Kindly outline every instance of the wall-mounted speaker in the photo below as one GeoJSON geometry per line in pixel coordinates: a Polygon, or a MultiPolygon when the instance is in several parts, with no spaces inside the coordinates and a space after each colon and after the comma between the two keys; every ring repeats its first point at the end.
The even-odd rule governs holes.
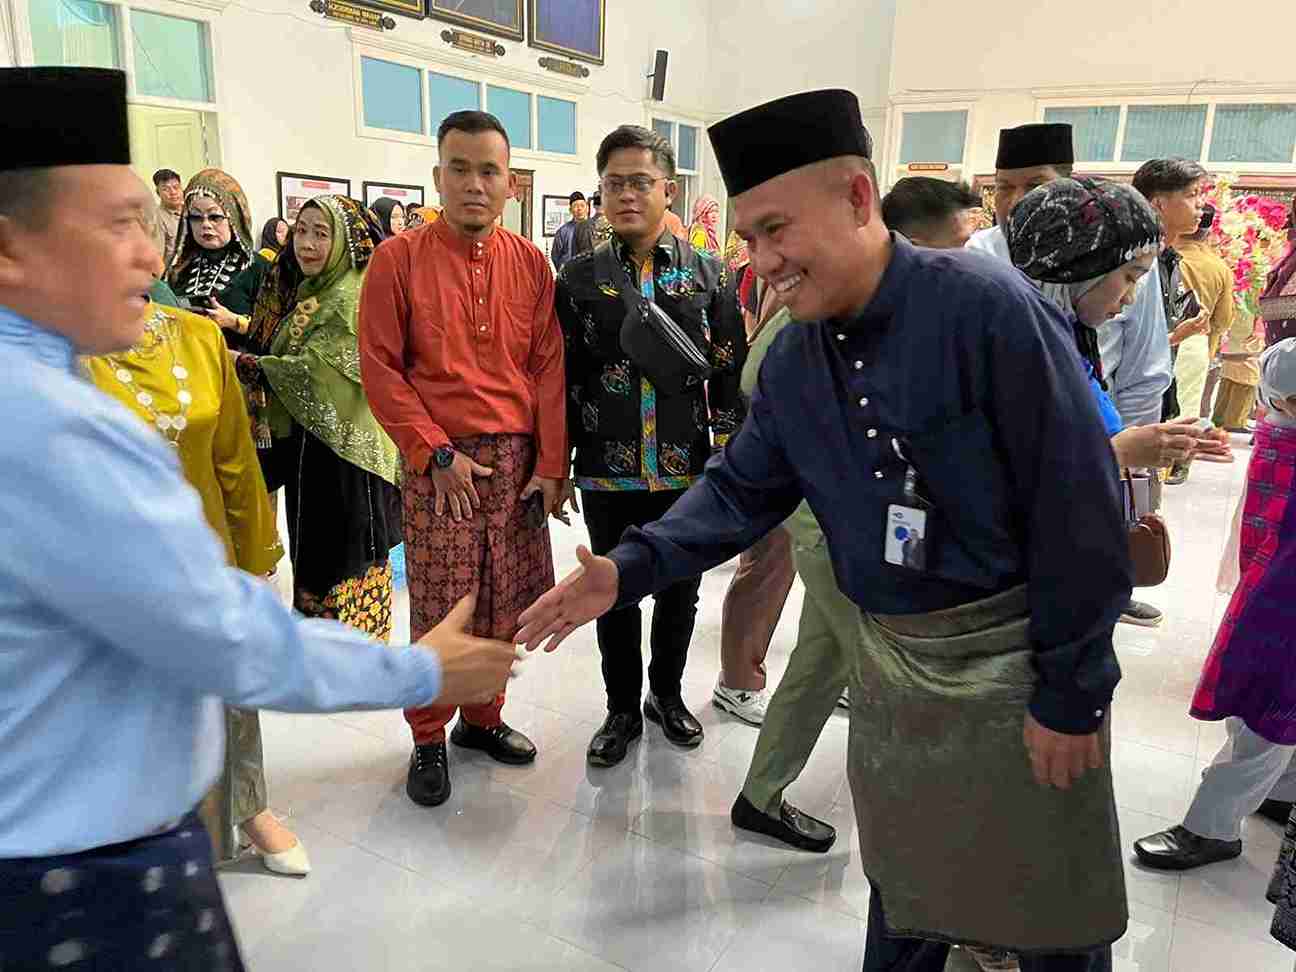
{"type": "Polygon", "coordinates": [[[657,49],[655,57],[654,71],[649,77],[653,80],[651,95],[652,100],[660,102],[664,100],[668,59],[668,51],[657,49]]]}

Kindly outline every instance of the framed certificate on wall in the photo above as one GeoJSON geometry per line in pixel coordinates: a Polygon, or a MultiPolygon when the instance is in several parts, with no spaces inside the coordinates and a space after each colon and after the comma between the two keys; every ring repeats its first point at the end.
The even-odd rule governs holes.
{"type": "Polygon", "coordinates": [[[277,177],[279,208],[279,216],[290,223],[295,222],[298,213],[304,204],[316,196],[332,194],[350,196],[351,192],[351,180],[345,179],[296,173],[278,172],[277,177]]]}
{"type": "Polygon", "coordinates": [[[543,195],[542,200],[542,237],[554,237],[558,230],[570,217],[570,206],[569,197],[565,196],[543,195]]]}
{"type": "Polygon", "coordinates": [[[427,12],[431,17],[457,25],[517,41],[524,41],[523,16],[523,0],[427,0],[427,12]]]}
{"type": "Polygon", "coordinates": [[[424,205],[425,192],[424,187],[420,186],[368,181],[362,182],[363,200],[366,207],[372,207],[377,200],[385,197],[393,199],[407,209],[411,207],[420,207],[424,205]]]}
{"type": "Polygon", "coordinates": [[[529,0],[529,46],[601,65],[604,63],[605,13],[606,0],[529,0]]]}

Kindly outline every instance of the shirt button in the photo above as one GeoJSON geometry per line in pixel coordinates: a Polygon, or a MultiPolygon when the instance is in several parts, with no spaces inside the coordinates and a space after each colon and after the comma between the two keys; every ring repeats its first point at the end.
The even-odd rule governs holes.
{"type": "Polygon", "coordinates": [[[874,479],[880,480],[884,478],[884,473],[880,470],[874,470],[874,479]]]}
{"type": "Polygon", "coordinates": [[[860,407],[867,407],[869,403],[868,397],[861,397],[859,400],[860,407]]]}
{"type": "Polygon", "coordinates": [[[1104,714],[1104,710],[1100,709],[1097,709],[1094,714],[1096,718],[1101,718],[1104,714]]]}
{"type": "Polygon", "coordinates": [[[476,268],[475,271],[479,276],[482,272],[480,268],[476,268]]]}
{"type": "Polygon", "coordinates": [[[487,326],[486,325],[482,325],[479,327],[479,331],[484,332],[488,331],[487,330],[487,326]]]}
{"type": "Polygon", "coordinates": [[[866,434],[868,438],[872,439],[877,437],[878,433],[876,429],[871,428],[868,429],[866,434]]]}
{"type": "Polygon", "coordinates": [[[484,300],[483,298],[479,298],[478,301],[479,305],[484,304],[484,300]]]}
{"type": "Polygon", "coordinates": [[[843,333],[838,333],[835,338],[839,341],[844,341],[847,336],[843,333]]]}
{"type": "Polygon", "coordinates": [[[864,366],[862,360],[856,360],[854,363],[854,368],[857,370],[861,370],[864,366]]]}

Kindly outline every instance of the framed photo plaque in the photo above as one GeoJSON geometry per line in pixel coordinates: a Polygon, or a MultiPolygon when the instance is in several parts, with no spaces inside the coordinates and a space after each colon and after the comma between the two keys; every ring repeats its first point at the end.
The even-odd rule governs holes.
{"type": "Polygon", "coordinates": [[[604,61],[606,0],[528,0],[529,10],[528,26],[530,46],[572,58],[602,65],[604,61]]]}
{"type": "Polygon", "coordinates": [[[366,207],[371,207],[380,198],[386,197],[394,199],[407,209],[411,207],[420,207],[424,205],[425,191],[423,186],[419,186],[380,182],[366,181],[362,182],[363,200],[366,207]]]}
{"type": "Polygon", "coordinates": [[[570,217],[570,206],[569,197],[565,196],[546,195],[542,197],[542,224],[543,236],[547,238],[555,236],[558,230],[570,217]]]}
{"type": "Polygon", "coordinates": [[[290,223],[295,222],[298,213],[304,204],[314,197],[331,194],[351,196],[351,181],[346,179],[287,172],[277,172],[277,183],[279,206],[279,216],[290,223]]]}
{"type": "Polygon", "coordinates": [[[523,24],[523,0],[427,0],[427,14],[433,18],[463,27],[518,41],[525,40],[523,24]]]}

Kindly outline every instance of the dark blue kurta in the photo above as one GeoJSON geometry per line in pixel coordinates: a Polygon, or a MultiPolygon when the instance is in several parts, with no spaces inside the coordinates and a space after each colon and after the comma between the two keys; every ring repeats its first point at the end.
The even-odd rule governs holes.
{"type": "Polygon", "coordinates": [[[1040,680],[1030,710],[1043,725],[1058,731],[1087,734],[1099,726],[1121,673],[1112,648],[1112,631],[1131,592],[1131,577],[1116,463],[1067,320],[1017,270],[973,252],[920,249],[893,235],[894,254],[871,303],[853,319],[800,324],[781,333],[764,362],[747,420],[700,480],[659,522],[629,533],[611,555],[620,568],[622,605],[733,558],[785,519],[804,496],[825,529],[839,586],[862,610],[879,614],[914,614],[958,606],[1026,583],[1031,607],[1030,633],[1040,680]],[[922,491],[935,506],[928,514],[928,565],[923,573],[883,562],[888,505],[903,504],[904,465],[892,445],[900,441],[921,477],[922,491]]]}

